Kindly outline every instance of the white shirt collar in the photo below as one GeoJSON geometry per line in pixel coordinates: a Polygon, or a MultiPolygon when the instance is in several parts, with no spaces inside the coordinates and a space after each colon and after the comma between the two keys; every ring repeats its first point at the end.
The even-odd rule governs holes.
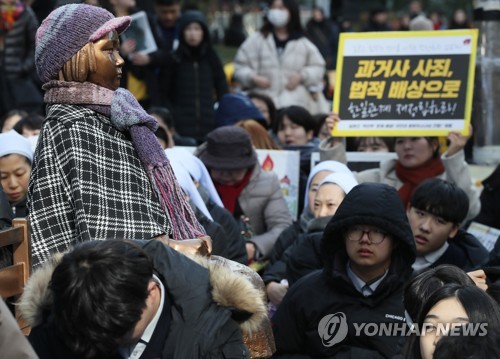
{"type": "Polygon", "coordinates": [[[385,277],[389,271],[387,269],[384,274],[377,280],[369,284],[365,282],[358,276],[352,270],[349,261],[346,266],[347,266],[347,275],[351,280],[355,288],[366,297],[372,295],[385,277]]]}
{"type": "Polygon", "coordinates": [[[412,267],[415,271],[419,271],[423,269],[427,268],[433,264],[445,253],[449,246],[448,242],[446,240],[443,245],[438,249],[430,253],[421,256],[417,256],[415,261],[412,266],[412,267]]]}
{"type": "Polygon", "coordinates": [[[165,298],[165,290],[163,285],[161,281],[157,276],[153,274],[153,278],[155,282],[159,284],[160,290],[160,304],[158,309],[155,315],[152,320],[148,325],[142,335],[138,343],[134,346],[129,347],[121,348],[119,350],[124,359],[135,359],[140,358],[151,338],[153,334],[162,312],[164,304],[165,298]]]}

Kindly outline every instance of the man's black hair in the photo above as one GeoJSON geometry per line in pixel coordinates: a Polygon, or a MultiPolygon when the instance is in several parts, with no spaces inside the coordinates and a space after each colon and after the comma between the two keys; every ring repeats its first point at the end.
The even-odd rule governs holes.
{"type": "MultiPolygon", "coordinates": [[[[438,342],[433,355],[433,359],[446,359],[450,358],[459,359],[486,358],[500,358],[500,349],[499,345],[500,339],[500,332],[498,328],[487,327],[487,335],[471,335],[464,326],[459,331],[458,335],[443,336],[438,342]]],[[[454,331],[454,335],[457,331],[457,330],[454,331]]]]}
{"type": "Polygon", "coordinates": [[[154,106],[156,107],[152,107],[148,110],[148,114],[152,115],[156,115],[160,117],[169,130],[170,130],[174,128],[174,119],[172,114],[166,107],[154,106]]]}
{"type": "Polygon", "coordinates": [[[89,241],[76,246],[64,256],[53,272],[50,287],[54,298],[52,309],[56,326],[64,336],[66,345],[75,357],[82,358],[110,357],[118,348],[120,339],[132,330],[140,319],[148,296],[148,286],[153,274],[152,263],[146,253],[132,241],[111,240],[89,241]]]}
{"type": "Polygon", "coordinates": [[[23,129],[23,128],[27,128],[33,130],[40,130],[44,121],[44,117],[39,114],[35,113],[32,113],[25,116],[19,121],[14,125],[13,129],[17,132],[22,135],[23,129]]]}
{"type": "Polygon", "coordinates": [[[308,110],[301,106],[294,105],[282,108],[278,112],[276,124],[277,124],[277,132],[283,127],[283,120],[285,116],[292,122],[304,128],[306,132],[310,131],[314,131],[316,126],[316,122],[313,117],[308,110]]]}
{"type": "Polygon", "coordinates": [[[459,224],[466,218],[469,208],[469,201],[467,193],[455,184],[438,178],[432,178],[424,181],[416,187],[410,199],[410,206],[420,210],[428,212],[447,221],[455,224],[459,224]]]}

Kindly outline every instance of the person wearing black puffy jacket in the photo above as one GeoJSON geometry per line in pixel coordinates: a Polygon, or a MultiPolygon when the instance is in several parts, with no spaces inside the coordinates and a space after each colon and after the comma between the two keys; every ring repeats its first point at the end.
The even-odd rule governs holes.
{"type": "Polygon", "coordinates": [[[202,13],[193,9],[184,13],[181,18],[179,24],[180,37],[179,46],[171,55],[167,63],[160,72],[160,101],[165,102],[174,115],[176,129],[182,136],[194,137],[200,144],[204,139],[205,135],[215,128],[214,111],[214,102],[220,98],[229,91],[221,61],[210,43],[209,33],[206,21],[202,13]]]}
{"type": "Polygon", "coordinates": [[[324,268],[302,278],[291,287],[272,319],[277,350],[276,357],[388,358],[396,354],[399,336],[369,335],[359,327],[368,323],[396,325],[404,325],[403,286],[412,273],[411,265],[415,258],[415,245],[406,214],[396,190],[386,184],[364,183],[352,188],[325,229],[321,245],[324,258],[324,268]],[[335,337],[321,329],[328,315],[336,316],[339,337],[335,337]]]}

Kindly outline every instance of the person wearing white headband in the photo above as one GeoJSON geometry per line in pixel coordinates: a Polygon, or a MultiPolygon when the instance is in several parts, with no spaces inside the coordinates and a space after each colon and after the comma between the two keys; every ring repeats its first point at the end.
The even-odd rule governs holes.
{"type": "Polygon", "coordinates": [[[28,214],[26,202],[33,158],[33,154],[30,143],[28,140],[13,130],[5,133],[0,133],[0,182],[7,197],[15,217],[24,217],[28,214]]]}
{"type": "Polygon", "coordinates": [[[242,264],[247,264],[248,260],[245,244],[245,239],[241,233],[241,228],[230,212],[225,209],[223,204],[210,176],[207,169],[201,160],[184,148],[175,147],[164,150],[167,156],[172,162],[176,162],[184,167],[192,178],[202,200],[213,220],[220,225],[228,238],[227,245],[224,251],[224,256],[229,259],[242,264]]]}

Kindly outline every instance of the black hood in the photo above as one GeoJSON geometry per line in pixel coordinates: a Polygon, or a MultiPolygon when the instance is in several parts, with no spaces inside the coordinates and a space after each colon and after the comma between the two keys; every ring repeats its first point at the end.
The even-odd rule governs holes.
{"type": "Polygon", "coordinates": [[[191,10],[184,12],[179,21],[179,41],[181,45],[187,46],[184,39],[183,33],[186,27],[191,23],[196,22],[200,24],[203,30],[203,39],[202,44],[209,43],[210,41],[210,36],[208,28],[207,22],[202,12],[195,10],[191,10]]]}
{"type": "Polygon", "coordinates": [[[328,273],[332,272],[334,259],[341,253],[346,253],[343,231],[352,225],[371,225],[379,227],[390,234],[394,241],[394,249],[392,257],[399,270],[410,273],[416,254],[416,248],[412,232],[401,200],[395,188],[385,184],[377,183],[362,183],[351,190],[344,199],[333,217],[326,227],[322,239],[322,251],[324,258],[324,266],[328,273]]]}

